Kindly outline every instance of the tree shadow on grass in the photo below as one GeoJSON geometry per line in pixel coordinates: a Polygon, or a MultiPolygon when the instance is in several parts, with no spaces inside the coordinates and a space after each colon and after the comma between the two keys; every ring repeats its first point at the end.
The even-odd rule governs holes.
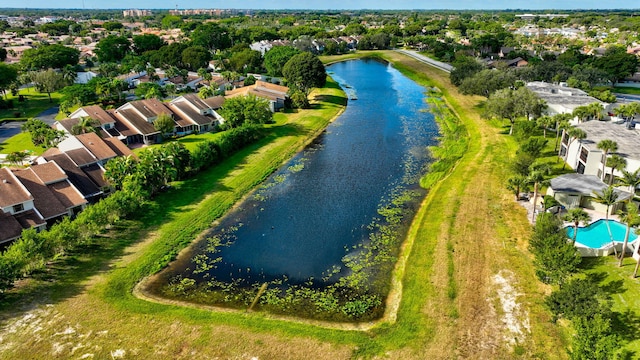
{"type": "Polygon", "coordinates": [[[582,260],[579,266],[581,269],[586,270],[592,270],[604,264],[607,258],[603,257],[590,257],[592,258],[584,257],[586,258],[582,258],[582,260]]]}
{"type": "Polygon", "coordinates": [[[322,109],[327,107],[327,105],[322,103],[329,103],[343,106],[347,104],[347,98],[343,96],[333,95],[323,94],[325,95],[318,95],[314,96],[314,101],[322,102],[321,103],[311,104],[310,109],[322,109]]]}

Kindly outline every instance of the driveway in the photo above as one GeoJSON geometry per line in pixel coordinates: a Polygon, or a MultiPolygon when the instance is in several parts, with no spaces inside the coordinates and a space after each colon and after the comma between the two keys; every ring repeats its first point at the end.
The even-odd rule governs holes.
{"type": "Polygon", "coordinates": [[[35,117],[50,125],[52,125],[56,122],[55,118],[57,115],[59,111],[59,107],[56,106],[48,109],[42,112],[35,117]]]}
{"type": "Polygon", "coordinates": [[[15,121],[11,122],[4,122],[0,124],[0,145],[5,142],[10,138],[15,135],[19,134],[21,131],[21,127],[24,122],[20,121],[15,121]]]}

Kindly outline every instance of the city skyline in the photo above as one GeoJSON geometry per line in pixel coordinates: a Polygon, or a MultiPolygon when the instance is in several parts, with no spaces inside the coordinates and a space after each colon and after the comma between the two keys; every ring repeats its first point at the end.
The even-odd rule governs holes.
{"type": "MultiPolygon", "coordinates": [[[[73,0],[65,3],[65,8],[83,9],[129,9],[133,8],[146,9],[185,9],[206,8],[235,9],[263,9],[282,10],[286,9],[331,10],[358,10],[362,9],[381,10],[519,10],[551,10],[626,9],[639,9],[637,4],[624,0],[611,0],[604,3],[600,1],[590,0],[569,0],[561,2],[546,0],[525,1],[521,0],[496,0],[487,2],[474,0],[462,0],[454,2],[442,0],[437,0],[428,2],[412,0],[397,0],[390,5],[389,1],[373,0],[349,0],[345,1],[331,0],[319,1],[315,0],[304,2],[290,0],[272,1],[247,0],[232,2],[215,2],[204,0],[197,0],[188,2],[175,0],[137,0],[133,1],[115,0],[108,2],[93,0],[73,0]]],[[[43,0],[31,0],[25,8],[44,8],[48,9],[61,8],[60,3],[43,0]]]]}

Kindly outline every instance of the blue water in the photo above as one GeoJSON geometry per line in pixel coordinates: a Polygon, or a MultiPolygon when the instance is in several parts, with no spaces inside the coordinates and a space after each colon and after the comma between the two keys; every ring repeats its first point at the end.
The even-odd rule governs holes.
{"type": "MultiPolygon", "coordinates": [[[[593,223],[586,227],[578,227],[576,242],[590,248],[600,248],[611,243],[611,238],[607,227],[606,220],[602,219],[593,223]]],[[[626,225],[623,224],[614,220],[609,220],[609,224],[614,242],[624,242],[626,230],[626,225]]],[[[572,239],[574,232],[574,228],[571,226],[566,228],[567,236],[572,239]]],[[[629,243],[637,239],[637,236],[632,228],[629,237],[629,243]]]]}
{"type": "MultiPolygon", "coordinates": [[[[245,284],[287,278],[292,284],[325,277],[329,270],[339,266],[344,272],[343,257],[356,246],[367,240],[372,229],[368,226],[380,218],[377,210],[396,194],[407,189],[415,189],[422,195],[414,200],[414,205],[420,201],[425,192],[418,187],[419,178],[426,172],[430,159],[427,147],[437,143],[438,130],[432,114],[426,111],[425,90],[386,63],[370,60],[358,60],[334,64],[327,69],[341,81],[349,84],[351,91],[358,94],[358,101],[349,101],[346,111],[337,119],[308,147],[270,177],[260,189],[224,218],[211,232],[210,236],[221,236],[232,242],[208,257],[221,259],[204,277],[227,282],[241,279],[245,284]]],[[[174,272],[191,278],[198,277],[190,273],[195,267],[194,262],[185,262],[174,267],[183,267],[174,272]]],[[[411,208],[405,221],[410,221],[414,213],[411,208]]],[[[206,251],[204,243],[195,252],[206,251]]]]}

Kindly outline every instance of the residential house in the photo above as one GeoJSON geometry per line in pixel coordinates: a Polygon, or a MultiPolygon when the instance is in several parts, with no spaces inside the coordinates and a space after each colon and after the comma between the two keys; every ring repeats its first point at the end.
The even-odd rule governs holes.
{"type": "MultiPolygon", "coordinates": [[[[609,186],[594,175],[589,175],[574,173],[559,176],[552,179],[548,188],[546,194],[553,197],[562,205],[569,209],[577,207],[591,209],[604,214],[607,210],[607,206],[594,201],[595,194],[601,194],[609,186]]],[[[609,207],[609,214],[614,214],[622,207],[622,203],[626,201],[631,197],[631,193],[618,189],[613,190],[618,196],[616,204],[609,207]]]]}
{"type": "Polygon", "coordinates": [[[102,176],[104,172],[97,163],[97,160],[84,148],[63,152],[55,148],[51,148],[44,153],[36,162],[40,164],[51,161],[55,162],[67,175],[68,179],[80,192],[85,199],[91,203],[100,199],[108,185],[102,176]]]}
{"type": "Polygon", "coordinates": [[[147,99],[129,102],[123,105],[113,112],[117,120],[123,122],[127,128],[134,130],[137,134],[133,136],[127,136],[127,144],[139,142],[146,144],[153,144],[161,141],[161,135],[159,131],[155,129],[153,123],[160,114],[167,114],[173,118],[173,113],[163,103],[156,99],[147,99]]]}
{"type": "Polygon", "coordinates": [[[222,117],[202,99],[199,98],[197,94],[186,94],[171,101],[167,106],[176,116],[176,121],[178,124],[177,133],[181,135],[196,132],[200,133],[213,130],[215,126],[219,125],[224,121],[222,117]]]}
{"type": "Polygon", "coordinates": [[[39,230],[45,227],[46,223],[42,216],[35,207],[34,201],[34,197],[12,172],[7,168],[0,168],[0,243],[8,242],[19,237],[23,229],[34,228],[39,230]]]}
{"type": "Polygon", "coordinates": [[[70,183],[67,176],[61,168],[54,162],[47,162],[39,165],[34,165],[25,169],[13,170],[14,174],[32,195],[34,199],[34,206],[40,213],[45,221],[50,225],[65,216],[72,216],[78,213],[86,206],[87,202],[78,189],[70,183]]]}
{"type": "MultiPolygon", "coordinates": [[[[574,140],[569,144],[570,139],[567,133],[563,131],[560,154],[563,155],[567,154],[567,164],[574,168],[578,174],[594,175],[598,177],[602,177],[602,166],[606,159],[604,159],[602,150],[597,148],[597,144],[603,140],[614,140],[619,147],[615,153],[623,157],[627,163],[625,170],[632,172],[640,168],[640,130],[636,129],[631,123],[625,123],[621,124],[608,121],[588,121],[574,126],[581,129],[588,135],[585,140],[574,140]]],[[[605,168],[605,182],[611,176],[610,172],[611,168],[605,168]]],[[[613,176],[621,176],[621,172],[615,171],[613,176]]],[[[608,153],[609,157],[614,153],[608,153]]]]}
{"type": "Polygon", "coordinates": [[[258,97],[263,98],[269,101],[269,106],[271,111],[274,112],[284,108],[285,101],[288,97],[289,88],[284,86],[269,83],[261,81],[256,81],[256,84],[228,91],[225,96],[227,98],[232,98],[238,96],[254,95],[258,97]]]}
{"type": "MultiPolygon", "coordinates": [[[[585,106],[594,103],[602,104],[604,109],[606,104],[599,100],[590,96],[582,90],[566,86],[553,84],[544,82],[529,82],[525,86],[538,95],[541,99],[545,101],[548,107],[547,110],[547,114],[551,116],[558,114],[567,113],[572,114],[576,107],[585,106]]],[[[577,119],[573,121],[577,123],[577,119]]]]}

